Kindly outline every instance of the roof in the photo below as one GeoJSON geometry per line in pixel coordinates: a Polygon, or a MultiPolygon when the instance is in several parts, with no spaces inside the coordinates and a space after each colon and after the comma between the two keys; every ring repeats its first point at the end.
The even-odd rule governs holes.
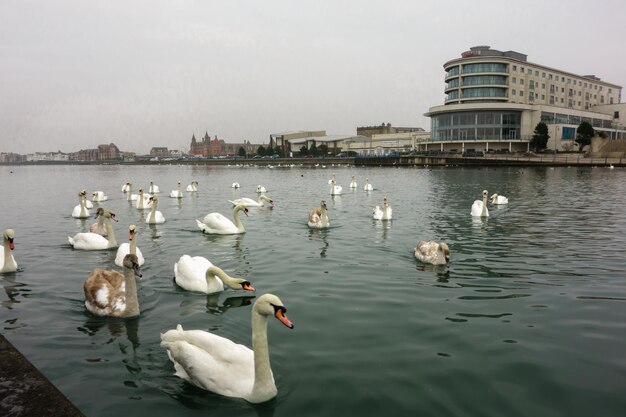
{"type": "Polygon", "coordinates": [[[303,144],[309,141],[314,141],[318,143],[345,141],[343,140],[356,139],[361,138],[361,136],[349,135],[328,135],[324,136],[314,136],[302,138],[293,139],[287,140],[291,144],[303,144]]]}

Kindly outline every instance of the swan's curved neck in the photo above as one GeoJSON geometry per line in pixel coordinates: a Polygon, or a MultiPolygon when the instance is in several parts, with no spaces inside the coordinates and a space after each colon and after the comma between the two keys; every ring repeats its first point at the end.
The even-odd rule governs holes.
{"type": "Polygon", "coordinates": [[[217,276],[222,282],[222,283],[228,286],[233,289],[241,289],[240,283],[243,281],[230,276],[224,271],[220,268],[216,266],[211,266],[208,270],[209,274],[207,274],[207,280],[207,284],[211,284],[208,281],[209,280],[208,276],[212,276],[214,280],[217,276]]]}
{"type": "Polygon", "coordinates": [[[239,214],[238,212],[244,208],[241,206],[236,206],[233,210],[233,215],[234,223],[238,230],[238,231],[242,231],[244,228],[239,216],[239,214]]]}
{"type": "Polygon", "coordinates": [[[127,201],[131,201],[132,200],[131,195],[131,187],[132,186],[128,185],[127,190],[127,201]]]}
{"type": "Polygon", "coordinates": [[[82,196],[80,196],[79,199],[80,209],[80,213],[81,217],[88,217],[88,214],[85,199],[86,201],[86,197],[82,196]]]}
{"type": "Polygon", "coordinates": [[[143,209],[144,207],[144,193],[142,192],[140,192],[138,196],[138,206],[136,206],[140,209],[143,209]]]}
{"type": "Polygon", "coordinates": [[[125,289],[126,307],[124,315],[127,316],[136,316],[140,314],[140,312],[137,294],[137,286],[133,268],[124,267],[125,289]]]}
{"type": "Polygon", "coordinates": [[[10,247],[9,242],[7,239],[3,239],[4,257],[3,264],[0,264],[1,265],[3,265],[2,269],[3,268],[13,263],[11,251],[10,247]]]}
{"type": "Polygon", "coordinates": [[[322,206],[321,209],[321,213],[320,218],[323,224],[324,223],[329,223],[329,220],[326,208],[322,206]]]}
{"type": "Polygon", "coordinates": [[[105,226],[107,233],[108,242],[109,242],[108,246],[109,248],[116,247],[117,243],[112,226],[111,221],[110,219],[106,218],[105,221],[105,226]]]}
{"type": "Polygon", "coordinates": [[[254,365],[255,375],[252,393],[252,399],[267,397],[269,393],[275,392],[276,388],[271,369],[268,345],[267,332],[267,317],[260,314],[253,308],[252,319],[252,346],[254,354],[254,365]]]}
{"type": "Polygon", "coordinates": [[[129,243],[129,253],[132,254],[136,255],[136,251],[137,245],[136,240],[136,236],[133,236],[133,238],[129,243]]]}
{"type": "Polygon", "coordinates": [[[486,193],[483,197],[483,206],[481,216],[487,216],[487,197],[486,193]]]}

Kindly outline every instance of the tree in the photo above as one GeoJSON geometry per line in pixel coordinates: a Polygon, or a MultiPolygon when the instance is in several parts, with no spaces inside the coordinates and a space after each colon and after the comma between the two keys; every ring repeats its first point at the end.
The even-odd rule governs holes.
{"type": "Polygon", "coordinates": [[[579,144],[579,149],[582,153],[583,148],[591,144],[591,138],[596,134],[592,126],[589,122],[583,121],[577,129],[577,134],[575,142],[579,144]]]}
{"type": "Polygon", "coordinates": [[[270,146],[272,145],[268,145],[267,149],[266,150],[266,154],[267,156],[271,156],[274,155],[274,149],[270,146]]]}
{"type": "Polygon", "coordinates": [[[318,155],[318,151],[317,147],[315,143],[313,143],[309,149],[309,151],[313,156],[317,156],[318,155]]]}
{"type": "Polygon", "coordinates": [[[307,149],[306,145],[302,145],[300,149],[300,154],[303,156],[307,154],[308,152],[308,147],[307,149]]]}
{"type": "Polygon", "coordinates": [[[540,121],[536,126],[531,140],[530,145],[535,148],[535,152],[539,152],[541,150],[546,149],[548,141],[550,137],[546,123],[540,121]]]}
{"type": "Polygon", "coordinates": [[[328,151],[328,146],[325,144],[321,144],[319,148],[320,153],[325,157],[327,155],[328,151]]]}
{"type": "Polygon", "coordinates": [[[238,156],[240,156],[245,157],[246,155],[246,151],[244,147],[242,146],[241,146],[238,151],[238,156]]]}
{"type": "Polygon", "coordinates": [[[265,156],[266,152],[266,148],[261,145],[260,145],[257,150],[257,155],[264,156],[265,156]]]}

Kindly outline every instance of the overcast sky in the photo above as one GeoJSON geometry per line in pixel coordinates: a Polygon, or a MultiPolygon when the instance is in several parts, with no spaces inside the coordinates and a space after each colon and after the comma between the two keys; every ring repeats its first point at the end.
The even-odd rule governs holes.
{"type": "Polygon", "coordinates": [[[488,45],[501,51],[514,50],[528,55],[528,61],[582,75],[593,74],[610,83],[626,86],[625,0],[570,1],[424,0],[405,1],[335,0],[168,1],[1,0],[0,5],[0,151],[23,153],[39,151],[77,151],[113,141],[121,150],[148,153],[152,145],[187,150],[193,133],[200,138],[207,132],[228,142],[268,143],[270,133],[294,130],[326,130],[328,134],[356,134],[356,127],[390,122],[393,126],[417,126],[430,130],[430,120],[422,115],[432,106],[444,104],[444,63],[476,45],[488,45]]]}

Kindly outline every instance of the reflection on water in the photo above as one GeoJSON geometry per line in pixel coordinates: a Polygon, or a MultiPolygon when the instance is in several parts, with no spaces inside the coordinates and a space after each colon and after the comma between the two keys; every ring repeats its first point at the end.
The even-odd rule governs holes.
{"type": "Polygon", "coordinates": [[[229,297],[220,302],[220,298],[223,298],[222,293],[210,294],[206,295],[202,294],[193,293],[185,296],[185,297],[180,303],[180,316],[187,316],[207,312],[211,314],[218,315],[224,314],[231,309],[241,307],[250,306],[255,297],[256,296],[235,296],[229,297]]]}
{"type": "Polygon", "coordinates": [[[327,256],[327,252],[329,245],[328,239],[328,235],[330,231],[330,228],[322,229],[317,229],[309,228],[309,240],[321,243],[320,250],[320,257],[324,258],[327,256]]]}

